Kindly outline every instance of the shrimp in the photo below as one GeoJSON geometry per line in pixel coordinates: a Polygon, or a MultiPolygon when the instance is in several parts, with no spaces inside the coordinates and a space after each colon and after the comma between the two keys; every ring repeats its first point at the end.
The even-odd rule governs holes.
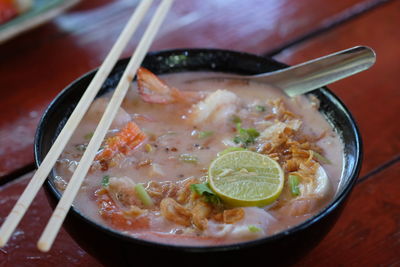
{"type": "Polygon", "coordinates": [[[111,198],[117,203],[126,208],[131,206],[134,205],[136,206],[141,205],[142,202],[137,198],[136,194],[135,189],[134,190],[135,185],[132,181],[132,180],[127,177],[123,177],[119,178],[115,177],[111,177],[110,179],[109,177],[109,184],[106,188],[111,198]]]}
{"type": "Polygon", "coordinates": [[[207,229],[208,222],[207,217],[211,214],[212,210],[212,209],[211,205],[202,201],[198,201],[197,203],[192,210],[193,219],[193,223],[198,229],[203,230],[207,229]]]}
{"type": "Polygon", "coordinates": [[[165,198],[161,201],[160,206],[161,213],[166,219],[176,223],[177,224],[185,226],[190,226],[191,224],[191,219],[192,215],[190,211],[189,210],[178,203],[173,199],[169,197],[165,198]]]}
{"type": "Polygon", "coordinates": [[[225,90],[217,90],[209,95],[202,101],[198,102],[190,111],[189,118],[192,124],[215,123],[219,123],[228,120],[237,110],[238,105],[240,101],[239,97],[235,94],[229,91],[225,90]]]}
{"type": "MultiPolygon", "coordinates": [[[[293,198],[287,187],[285,193],[283,193],[278,204],[276,208],[279,209],[279,213],[289,216],[299,216],[307,214],[313,211],[319,205],[320,201],[327,197],[331,194],[332,190],[332,186],[328,177],[325,171],[318,163],[314,163],[316,166],[316,171],[313,179],[302,179],[298,186],[300,192],[299,196],[293,198]]],[[[307,168],[302,162],[300,165],[300,171],[297,172],[301,174],[301,169],[307,168]]],[[[271,209],[275,209],[274,207],[271,209]]]]}
{"type": "Polygon", "coordinates": [[[104,149],[99,152],[94,160],[100,161],[100,165],[102,166],[102,170],[108,169],[108,165],[111,159],[116,155],[120,153],[126,155],[130,151],[137,147],[143,142],[146,137],[145,135],[133,121],[130,121],[115,135],[106,139],[105,141],[105,145],[104,149]]]}
{"type": "Polygon", "coordinates": [[[314,181],[310,183],[306,183],[302,184],[299,185],[299,189],[301,193],[302,196],[315,196],[315,198],[321,199],[326,197],[329,193],[331,190],[331,184],[329,179],[323,167],[316,163],[317,164],[317,168],[314,181]]]}
{"type": "Polygon", "coordinates": [[[181,91],[176,88],[172,87],[167,84],[153,73],[147,69],[142,67],[137,70],[137,81],[139,93],[143,101],[151,103],[164,104],[169,104],[178,102],[181,103],[190,103],[199,101],[203,96],[197,92],[181,91]]]}
{"type": "Polygon", "coordinates": [[[99,208],[99,213],[102,217],[104,219],[114,227],[121,230],[149,229],[150,225],[150,221],[149,217],[144,214],[137,216],[126,216],[124,212],[118,207],[107,191],[103,188],[95,192],[95,196],[97,204],[99,208]]]}

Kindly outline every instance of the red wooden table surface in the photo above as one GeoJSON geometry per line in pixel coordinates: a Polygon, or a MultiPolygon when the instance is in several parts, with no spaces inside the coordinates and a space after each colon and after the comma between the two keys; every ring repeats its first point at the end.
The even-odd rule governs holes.
{"type": "MultiPolygon", "coordinates": [[[[358,266],[395,266],[400,265],[400,201],[398,197],[400,189],[400,124],[397,118],[400,108],[398,82],[400,71],[400,1],[356,0],[331,1],[313,0],[250,0],[246,1],[176,0],[151,50],[188,47],[206,47],[231,49],[267,55],[286,63],[293,64],[356,45],[368,45],[375,49],[378,57],[376,65],[370,70],[329,86],[347,105],[359,124],[364,143],[364,162],[359,181],[339,221],[325,239],[312,252],[299,262],[298,266],[358,266]]],[[[126,0],[83,0],[79,5],[42,26],[0,45],[0,86],[2,94],[0,109],[0,183],[4,184],[0,189],[0,223],[2,222],[33,173],[33,137],[39,118],[52,98],[74,79],[100,64],[109,50],[137,3],[126,0]]],[[[0,266],[72,266],[101,265],[76,245],[66,232],[62,232],[49,254],[38,253],[34,245],[51,211],[41,193],[8,245],[0,250],[0,266]]],[[[135,37],[123,55],[128,57],[138,41],[135,37]]]]}

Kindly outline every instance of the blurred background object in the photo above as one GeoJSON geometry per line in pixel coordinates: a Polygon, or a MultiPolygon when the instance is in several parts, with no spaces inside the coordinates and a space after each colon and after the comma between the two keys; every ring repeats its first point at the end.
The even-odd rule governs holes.
{"type": "Polygon", "coordinates": [[[0,43],[1,43],[23,32],[33,28],[53,18],[80,1],[78,0],[0,0],[0,43]]]}

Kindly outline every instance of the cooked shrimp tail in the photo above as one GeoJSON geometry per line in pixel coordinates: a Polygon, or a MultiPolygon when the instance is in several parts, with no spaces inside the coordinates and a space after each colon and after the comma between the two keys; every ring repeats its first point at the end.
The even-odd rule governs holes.
{"type": "Polygon", "coordinates": [[[143,101],[150,103],[164,104],[168,104],[178,102],[189,102],[187,103],[195,102],[201,99],[202,97],[199,93],[195,92],[187,92],[178,90],[177,88],[171,87],[164,81],[159,78],[152,72],[145,68],[141,67],[137,73],[137,80],[139,93],[143,101]]]}
{"type": "Polygon", "coordinates": [[[141,144],[146,137],[144,133],[140,129],[134,121],[130,121],[115,135],[110,137],[105,140],[105,145],[104,149],[99,152],[95,159],[96,160],[103,162],[111,160],[117,153],[127,154],[130,151],[134,149],[140,144],[141,144]]]}

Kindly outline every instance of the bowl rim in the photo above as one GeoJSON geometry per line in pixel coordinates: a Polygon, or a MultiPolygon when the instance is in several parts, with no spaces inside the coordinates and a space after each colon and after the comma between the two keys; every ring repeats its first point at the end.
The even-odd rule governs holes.
{"type": "MultiPolygon", "coordinates": [[[[68,214],[75,216],[101,231],[107,234],[131,243],[169,250],[174,250],[186,252],[210,252],[229,251],[246,248],[249,248],[278,240],[284,237],[306,229],[332,212],[343,203],[356,183],[361,168],[362,158],[362,139],[357,125],[354,118],[348,109],[338,97],[326,87],[315,90],[320,92],[325,96],[334,101],[334,105],[340,108],[350,123],[351,129],[355,137],[355,145],[354,166],[344,187],[339,194],[336,194],[330,202],[315,214],[301,223],[272,235],[253,240],[230,244],[199,246],[180,245],[163,243],[136,238],[107,226],[98,223],[79,211],[76,207],[72,206],[68,214]]],[[[288,66],[271,58],[244,52],[222,49],[196,48],[182,48],[180,49],[169,49],[150,52],[145,57],[153,57],[162,56],[166,54],[185,54],[189,52],[212,54],[223,53],[227,53],[233,56],[243,56],[255,61],[262,61],[266,64],[270,64],[278,69],[284,68],[288,66]]],[[[41,155],[42,150],[39,142],[44,131],[42,126],[51,112],[69,91],[82,81],[95,73],[98,69],[98,67],[87,72],[67,85],[51,102],[45,110],[38,124],[34,139],[34,159],[37,168],[42,163],[43,159],[41,155]]],[[[61,197],[61,194],[52,182],[50,178],[53,174],[53,170],[46,179],[45,187],[58,202],[61,197]]],[[[125,65],[129,58],[119,59],[116,65],[125,65]]],[[[175,73],[184,72],[178,70],[170,73],[175,73]]]]}

